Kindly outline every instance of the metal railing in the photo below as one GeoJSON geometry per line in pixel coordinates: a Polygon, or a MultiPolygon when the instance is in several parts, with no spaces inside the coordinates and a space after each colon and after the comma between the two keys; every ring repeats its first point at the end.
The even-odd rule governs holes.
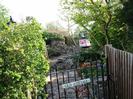
{"type": "Polygon", "coordinates": [[[45,89],[45,94],[47,94],[47,99],[83,99],[107,99],[107,86],[106,67],[103,63],[96,60],[95,62],[91,61],[90,60],[88,67],[86,64],[86,67],[75,66],[74,68],[62,69],[63,70],[58,69],[58,67],[57,65],[55,69],[51,68],[51,69],[48,75],[49,79],[48,84],[46,84],[45,89]],[[65,84],[78,81],[80,82],[81,79],[82,83],[84,79],[87,79],[90,78],[90,82],[85,84],[83,84],[76,86],[68,88],[63,88],[62,85],[65,84]]]}

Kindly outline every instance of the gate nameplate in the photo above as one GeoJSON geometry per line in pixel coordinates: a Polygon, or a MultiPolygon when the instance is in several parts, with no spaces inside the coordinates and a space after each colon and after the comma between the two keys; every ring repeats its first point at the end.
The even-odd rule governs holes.
{"type": "Polygon", "coordinates": [[[85,84],[91,82],[90,78],[86,79],[85,79],[73,82],[65,84],[62,85],[63,88],[68,88],[75,87],[76,86],[85,84]]]}

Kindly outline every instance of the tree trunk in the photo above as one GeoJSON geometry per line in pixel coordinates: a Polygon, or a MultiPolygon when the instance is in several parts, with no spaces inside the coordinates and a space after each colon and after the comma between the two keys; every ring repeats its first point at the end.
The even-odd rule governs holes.
{"type": "Polygon", "coordinates": [[[29,89],[27,89],[27,99],[32,99],[31,93],[29,89]]]}
{"type": "Polygon", "coordinates": [[[33,78],[33,87],[32,91],[33,95],[32,93],[32,99],[37,99],[37,89],[35,85],[35,80],[33,78]]]}
{"type": "Polygon", "coordinates": [[[35,86],[33,89],[33,99],[37,99],[37,88],[35,86]]]}

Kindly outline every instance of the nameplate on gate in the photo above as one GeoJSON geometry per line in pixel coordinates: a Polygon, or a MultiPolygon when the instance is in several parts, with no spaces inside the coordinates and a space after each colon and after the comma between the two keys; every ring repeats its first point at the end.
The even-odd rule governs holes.
{"type": "Polygon", "coordinates": [[[91,81],[89,77],[88,79],[85,79],[73,82],[65,84],[62,85],[62,87],[66,89],[67,88],[76,87],[74,86],[82,85],[88,83],[92,82],[91,81]]]}

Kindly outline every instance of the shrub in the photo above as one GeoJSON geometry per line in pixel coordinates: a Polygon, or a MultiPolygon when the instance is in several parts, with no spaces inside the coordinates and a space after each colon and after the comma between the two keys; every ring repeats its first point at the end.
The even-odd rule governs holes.
{"type": "Polygon", "coordinates": [[[48,50],[48,55],[51,59],[51,57],[56,57],[61,55],[60,51],[55,47],[49,47],[48,50]]]}
{"type": "Polygon", "coordinates": [[[91,48],[86,50],[83,48],[83,50],[82,48],[80,52],[75,54],[73,57],[73,61],[76,62],[82,62],[91,61],[89,60],[94,61],[98,59],[101,59],[102,58],[100,52],[98,52],[92,49],[91,48]],[[84,52],[84,50],[85,50],[85,51],[84,52]]]}
{"type": "Polygon", "coordinates": [[[63,41],[64,39],[64,37],[63,36],[56,33],[50,33],[45,31],[44,33],[43,31],[43,37],[46,42],[46,44],[50,44],[52,40],[53,41],[58,40],[59,41],[63,41]]]}
{"type": "MultiPolygon", "coordinates": [[[[103,59],[105,59],[104,56],[103,57],[101,53],[94,50],[90,48],[91,49],[81,49],[81,51],[73,56],[73,60],[74,64],[77,64],[75,65],[80,66],[81,69],[78,71],[79,75],[83,74],[81,75],[84,76],[86,78],[90,77],[94,76],[92,77],[101,76],[102,74],[101,65],[103,65],[105,60],[103,59]],[[99,67],[98,69],[96,65],[100,65],[100,69],[99,67]],[[88,63],[88,65],[86,65],[83,63],[88,63]],[[98,74],[97,76],[97,72],[98,70],[98,74]],[[88,66],[88,68],[85,67],[88,66]]],[[[104,71],[107,71],[105,70],[106,68],[104,67],[104,71]]]]}
{"type": "Polygon", "coordinates": [[[45,57],[45,52],[46,52],[43,39],[42,37],[41,28],[39,24],[34,19],[27,22],[15,25],[11,25],[8,29],[4,29],[4,30],[0,32],[0,45],[1,43],[0,50],[0,95],[1,99],[28,99],[32,97],[34,97],[34,99],[37,99],[37,92],[39,95],[42,89],[43,91],[43,87],[46,81],[45,82],[45,78],[49,68],[48,62],[45,57]]]}

